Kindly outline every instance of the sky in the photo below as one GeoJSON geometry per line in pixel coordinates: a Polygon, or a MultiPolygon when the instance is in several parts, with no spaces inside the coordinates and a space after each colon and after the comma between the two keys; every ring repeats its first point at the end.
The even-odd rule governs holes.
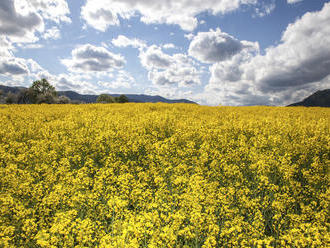
{"type": "Polygon", "coordinates": [[[158,95],[172,99],[188,99],[204,105],[226,105],[237,106],[260,105],[283,106],[303,99],[318,90],[330,88],[330,0],[161,0],[87,0],[83,1],[69,0],[0,0],[0,84],[10,86],[23,86],[28,87],[36,80],[45,78],[59,90],[71,90],[84,94],[97,94],[106,93],[158,95]]]}

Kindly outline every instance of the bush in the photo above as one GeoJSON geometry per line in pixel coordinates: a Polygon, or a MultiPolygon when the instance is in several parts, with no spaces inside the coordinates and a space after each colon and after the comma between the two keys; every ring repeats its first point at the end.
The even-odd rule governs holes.
{"type": "Polygon", "coordinates": [[[46,94],[41,94],[37,96],[36,103],[39,104],[45,103],[48,104],[53,104],[57,102],[55,97],[52,94],[48,93],[44,93],[46,94]]]}
{"type": "Polygon", "coordinates": [[[101,94],[97,99],[97,103],[113,103],[115,102],[115,98],[107,94],[101,94]]]}
{"type": "Polygon", "coordinates": [[[60,96],[59,96],[57,100],[57,103],[60,104],[67,104],[71,103],[70,97],[69,99],[67,96],[62,96],[64,95],[60,96]]]}
{"type": "Polygon", "coordinates": [[[20,104],[30,104],[35,102],[35,95],[32,89],[30,88],[28,89],[21,89],[17,95],[17,102],[20,104]]]}
{"type": "Polygon", "coordinates": [[[17,95],[11,92],[8,92],[6,97],[5,99],[5,103],[10,104],[16,104],[18,103],[18,99],[17,95]]]}
{"type": "Polygon", "coordinates": [[[115,101],[118,103],[124,103],[129,102],[129,100],[126,95],[120,95],[120,96],[115,98],[115,101]]]}

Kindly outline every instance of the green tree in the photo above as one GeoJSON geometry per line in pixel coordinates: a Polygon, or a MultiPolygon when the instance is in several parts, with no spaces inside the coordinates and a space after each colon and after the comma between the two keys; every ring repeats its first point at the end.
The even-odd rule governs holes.
{"type": "Polygon", "coordinates": [[[116,102],[120,103],[124,103],[129,102],[129,100],[127,96],[122,94],[123,95],[119,95],[121,96],[115,98],[116,102]]]}
{"type": "Polygon", "coordinates": [[[53,86],[47,81],[48,80],[43,78],[43,79],[35,81],[34,81],[32,85],[29,89],[32,92],[29,94],[31,103],[55,103],[56,101],[57,93],[54,86],[53,86]]]}
{"type": "Polygon", "coordinates": [[[54,86],[53,86],[47,81],[48,80],[44,78],[40,80],[38,80],[33,82],[32,86],[30,88],[34,90],[37,94],[44,94],[48,93],[54,96],[57,96],[57,93],[54,86]]]}
{"type": "Polygon", "coordinates": [[[114,103],[115,101],[114,97],[111,96],[107,94],[101,94],[97,99],[97,103],[114,103]]]}

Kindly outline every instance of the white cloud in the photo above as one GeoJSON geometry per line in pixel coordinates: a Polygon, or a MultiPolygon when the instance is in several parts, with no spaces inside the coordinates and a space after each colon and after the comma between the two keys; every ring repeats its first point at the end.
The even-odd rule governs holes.
{"type": "Polygon", "coordinates": [[[12,51],[14,50],[14,46],[12,44],[6,37],[1,37],[0,35],[0,58],[3,57],[3,58],[7,57],[11,57],[12,55],[12,51]]]}
{"type": "Polygon", "coordinates": [[[199,1],[195,0],[191,1],[183,0],[166,0],[162,1],[146,0],[106,0],[102,1],[94,0],[87,0],[86,4],[83,6],[81,14],[86,23],[96,29],[104,32],[110,25],[119,25],[120,23],[119,17],[124,19],[128,19],[137,14],[141,15],[141,21],[147,24],[174,24],[179,25],[182,29],[191,31],[198,25],[198,21],[196,15],[203,12],[208,11],[213,14],[224,14],[238,9],[243,5],[255,5],[258,0],[220,0],[216,1],[212,0],[199,1]]]}
{"type": "Polygon", "coordinates": [[[261,2],[259,7],[256,7],[255,11],[257,16],[259,17],[263,17],[267,15],[269,15],[273,12],[276,7],[275,0],[270,1],[272,2],[264,3],[266,2],[261,2]]]}
{"type": "Polygon", "coordinates": [[[77,92],[81,94],[96,94],[102,91],[102,90],[101,86],[93,82],[82,79],[80,76],[75,74],[69,73],[70,74],[49,75],[44,78],[47,78],[50,83],[55,86],[56,90],[61,91],[73,91],[77,92]]]}
{"type": "MultiPolygon", "coordinates": [[[[127,72],[121,69],[124,62],[123,58],[119,55],[114,54],[105,49],[105,50],[89,45],[82,46],[72,51],[72,59],[65,61],[70,65],[77,66],[77,68],[72,68],[70,73],[56,75],[52,74],[32,59],[17,58],[13,54],[14,47],[6,38],[2,37],[0,39],[0,75],[9,79],[4,82],[7,85],[29,87],[32,82],[41,78],[46,78],[51,84],[55,86],[57,90],[73,90],[82,94],[97,94],[103,92],[108,88],[114,89],[119,88],[131,88],[135,83],[135,79],[127,72]],[[101,68],[93,68],[97,63],[101,68]]],[[[30,44],[24,45],[24,48],[30,44]]]]}
{"type": "Polygon", "coordinates": [[[19,44],[18,46],[22,49],[39,49],[45,47],[41,44],[35,44],[37,43],[32,44],[28,43],[30,44],[19,44]]]}
{"type": "Polygon", "coordinates": [[[121,3],[114,4],[110,1],[87,1],[85,5],[81,8],[81,16],[87,23],[89,25],[100,31],[105,31],[110,26],[117,26],[120,24],[119,17],[120,16],[123,18],[129,18],[133,15],[133,11],[126,11],[124,7],[121,3]]]}
{"type": "Polygon", "coordinates": [[[181,99],[191,99],[191,101],[195,94],[194,95],[193,91],[184,89],[185,90],[183,90],[171,85],[172,86],[166,86],[154,85],[151,87],[146,89],[144,93],[148,95],[156,96],[160,96],[164,97],[168,99],[176,99],[174,100],[181,99]]]}
{"type": "Polygon", "coordinates": [[[171,85],[173,86],[177,85],[181,87],[194,85],[201,84],[200,77],[200,73],[194,64],[194,61],[185,54],[179,54],[169,55],[163,52],[161,48],[154,45],[149,47],[146,51],[141,51],[140,56],[141,64],[149,71],[148,76],[151,81],[156,85],[171,85]]]}
{"type": "Polygon", "coordinates": [[[302,1],[304,0],[287,0],[288,5],[289,4],[292,4],[297,3],[302,1]]]}
{"type": "Polygon", "coordinates": [[[207,63],[213,63],[230,59],[230,58],[239,53],[244,49],[254,49],[257,45],[254,43],[246,41],[240,41],[228,34],[222,31],[218,28],[219,29],[213,30],[212,29],[208,32],[199,32],[193,39],[190,44],[189,49],[189,55],[194,57],[202,62],[207,63]]]}
{"type": "Polygon", "coordinates": [[[192,40],[194,38],[194,34],[192,33],[188,33],[190,34],[185,34],[184,37],[189,40],[192,40]]]}
{"type": "Polygon", "coordinates": [[[25,9],[22,7],[20,8],[16,5],[20,2],[9,0],[2,0],[0,3],[0,34],[10,38],[13,41],[28,41],[32,42],[37,40],[37,37],[35,36],[35,32],[39,31],[39,32],[43,31],[44,26],[42,17],[37,12],[30,9],[25,9]]]}
{"type": "Polygon", "coordinates": [[[115,76],[114,74],[112,78],[109,82],[101,81],[100,80],[99,84],[107,88],[117,89],[120,88],[131,88],[134,83],[135,85],[135,79],[127,72],[123,70],[120,70],[115,76]]]}
{"type": "Polygon", "coordinates": [[[330,8],[330,3],[326,3],[321,11],[317,12],[307,13],[301,18],[294,23],[289,24],[282,36],[281,43],[277,46],[268,48],[264,56],[260,55],[255,57],[245,68],[247,75],[251,75],[251,80],[257,82],[258,88],[264,92],[281,91],[290,88],[314,83],[323,79],[330,74],[330,8]]]}
{"type": "Polygon", "coordinates": [[[70,72],[65,74],[63,73],[56,75],[50,73],[33,60],[28,60],[28,64],[30,71],[29,77],[30,81],[36,80],[42,78],[46,78],[51,84],[55,86],[56,90],[61,91],[66,91],[70,90],[75,91],[82,94],[98,94],[107,91],[107,89],[130,88],[135,84],[135,79],[127,72],[123,70],[116,71],[112,73],[78,73],[70,72]]]}
{"type": "Polygon", "coordinates": [[[155,45],[151,45],[146,51],[141,52],[140,56],[141,64],[146,68],[150,70],[153,69],[165,69],[169,67],[173,62],[174,64],[173,58],[169,55],[162,52],[161,48],[160,48],[155,45]]]}
{"type": "Polygon", "coordinates": [[[15,47],[13,45],[6,37],[0,37],[0,75],[6,76],[9,77],[22,77],[29,74],[30,71],[29,67],[29,60],[27,60],[23,58],[19,58],[14,56],[15,47]]]}
{"type": "Polygon", "coordinates": [[[126,47],[130,46],[136,48],[142,48],[146,47],[146,43],[143,41],[139,39],[134,38],[132,39],[127,37],[123,35],[119,35],[117,38],[112,40],[112,44],[118,47],[126,47]]]}
{"type": "Polygon", "coordinates": [[[70,23],[71,21],[70,16],[69,18],[70,11],[66,0],[15,0],[24,4],[25,1],[25,7],[28,8],[34,8],[34,11],[40,12],[43,18],[49,20],[53,21],[57,23],[64,22],[70,23]]]}
{"type": "Polygon", "coordinates": [[[55,40],[60,38],[61,36],[60,30],[55,26],[51,27],[53,28],[48,29],[44,32],[43,37],[45,39],[53,39],[55,40]]]}
{"type": "Polygon", "coordinates": [[[44,32],[45,20],[57,23],[64,22],[70,22],[71,20],[68,16],[70,12],[66,0],[2,0],[0,4],[0,34],[6,36],[13,42],[34,42],[38,40],[38,34],[44,32]]]}
{"type": "Polygon", "coordinates": [[[177,47],[172,43],[166,43],[168,44],[164,44],[162,47],[165,49],[174,49],[177,47]]]}
{"type": "Polygon", "coordinates": [[[159,85],[179,85],[180,87],[189,86],[201,83],[199,77],[200,77],[200,73],[199,72],[196,68],[191,66],[187,66],[183,68],[175,66],[173,66],[165,70],[153,70],[149,72],[148,76],[149,78],[154,84],[159,85]]]}
{"type": "Polygon", "coordinates": [[[72,59],[64,59],[60,61],[71,71],[84,72],[109,72],[115,69],[120,69],[124,66],[126,62],[123,56],[119,54],[115,54],[105,49],[107,48],[94,46],[90,44],[86,44],[76,48],[72,52],[72,59]]]}
{"type": "Polygon", "coordinates": [[[210,67],[211,77],[209,84],[205,87],[205,94],[217,96],[218,101],[223,103],[232,105],[249,104],[276,104],[283,105],[300,100],[318,89],[322,89],[330,87],[330,28],[330,3],[326,3],[321,11],[307,13],[293,23],[289,24],[282,36],[280,44],[276,46],[270,47],[266,50],[264,55],[254,53],[244,49],[228,60],[218,62],[210,67]]]}
{"type": "Polygon", "coordinates": [[[2,74],[8,76],[12,76],[23,75],[28,74],[29,71],[24,59],[17,58],[11,57],[13,58],[1,58],[0,61],[0,74],[2,74]]]}
{"type": "Polygon", "coordinates": [[[229,59],[222,61],[220,61],[210,66],[210,71],[211,75],[208,86],[206,85],[203,97],[207,96],[207,103],[214,105],[221,103],[223,105],[255,105],[268,104],[268,96],[263,96],[255,90],[251,81],[246,80],[243,78],[244,72],[243,66],[250,61],[259,51],[257,43],[254,49],[244,49],[229,59]]]}

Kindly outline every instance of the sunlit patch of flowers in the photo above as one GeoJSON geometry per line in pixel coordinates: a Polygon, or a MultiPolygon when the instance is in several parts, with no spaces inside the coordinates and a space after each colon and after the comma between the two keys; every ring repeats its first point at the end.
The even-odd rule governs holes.
{"type": "Polygon", "coordinates": [[[329,189],[330,137],[329,131],[330,110],[325,108],[227,107],[204,107],[195,105],[131,104],[81,105],[0,106],[0,247],[220,247],[325,247],[330,244],[329,227],[329,189]]]}

